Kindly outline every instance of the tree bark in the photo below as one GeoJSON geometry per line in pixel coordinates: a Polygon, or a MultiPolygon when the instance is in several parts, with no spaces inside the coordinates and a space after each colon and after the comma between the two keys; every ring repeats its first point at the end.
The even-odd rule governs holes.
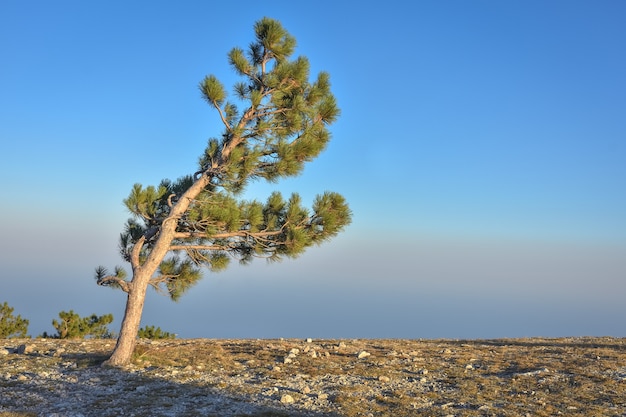
{"type": "Polygon", "coordinates": [[[133,354],[140,325],[147,288],[147,285],[137,285],[139,280],[137,280],[130,286],[130,290],[127,295],[127,300],[124,317],[122,321],[120,332],[115,349],[110,357],[103,365],[108,366],[117,367],[124,366],[130,363],[133,354]]]}

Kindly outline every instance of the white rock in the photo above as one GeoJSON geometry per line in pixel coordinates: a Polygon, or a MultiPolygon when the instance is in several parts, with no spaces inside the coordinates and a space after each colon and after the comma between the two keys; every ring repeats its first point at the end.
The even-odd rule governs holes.
{"type": "Polygon", "coordinates": [[[390,378],[386,376],[379,376],[378,379],[379,381],[384,382],[390,382],[390,378]]]}
{"type": "Polygon", "coordinates": [[[295,402],[294,398],[290,395],[289,394],[285,394],[281,396],[280,402],[284,404],[291,404],[295,402]]]}
{"type": "Polygon", "coordinates": [[[357,354],[357,358],[360,359],[362,359],[371,356],[371,354],[369,352],[365,351],[361,351],[357,354]]]}

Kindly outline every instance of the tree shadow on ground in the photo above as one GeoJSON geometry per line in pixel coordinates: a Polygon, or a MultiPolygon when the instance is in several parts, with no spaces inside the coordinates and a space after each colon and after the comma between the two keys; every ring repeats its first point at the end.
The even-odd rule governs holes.
{"type": "MultiPolygon", "coordinates": [[[[141,417],[178,416],[185,417],[208,416],[241,417],[248,416],[271,417],[339,417],[338,414],[304,410],[290,404],[281,405],[279,392],[267,398],[266,404],[260,404],[259,398],[247,397],[245,393],[231,393],[214,385],[198,382],[190,378],[181,382],[169,380],[157,371],[150,373],[132,369],[105,368],[99,365],[109,356],[90,353],[73,353],[61,356],[61,360],[56,366],[56,370],[51,368],[22,372],[0,381],[0,413],[9,411],[20,412],[17,416],[43,415],[47,416],[88,417],[107,417],[128,416],[141,417]]],[[[38,354],[28,354],[36,361],[38,354]]]]}

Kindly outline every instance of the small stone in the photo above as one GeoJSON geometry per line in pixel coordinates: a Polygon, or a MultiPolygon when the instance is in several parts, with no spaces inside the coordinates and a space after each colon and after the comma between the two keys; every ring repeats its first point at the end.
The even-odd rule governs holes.
{"type": "Polygon", "coordinates": [[[301,389],[301,393],[305,394],[309,394],[311,391],[310,387],[309,386],[305,386],[301,389]]]}
{"type": "Polygon", "coordinates": [[[51,355],[54,357],[60,357],[66,350],[63,348],[61,347],[51,351],[51,355]]]}
{"type": "Polygon", "coordinates": [[[283,363],[286,364],[288,364],[293,362],[291,358],[290,357],[286,357],[283,359],[283,363]]]}
{"type": "Polygon", "coordinates": [[[466,365],[465,369],[469,370],[473,370],[474,368],[475,367],[471,364],[467,364],[469,365],[466,365]]]}
{"type": "Polygon", "coordinates": [[[281,396],[280,402],[284,404],[291,404],[295,402],[294,398],[290,395],[289,394],[285,394],[281,396]]]}
{"type": "Polygon", "coordinates": [[[17,381],[24,381],[28,380],[28,377],[22,374],[17,377],[17,381]]]}
{"type": "Polygon", "coordinates": [[[386,376],[379,376],[378,379],[381,382],[390,382],[390,378],[386,376]]]}
{"type": "Polygon", "coordinates": [[[16,351],[17,354],[29,354],[33,352],[34,350],[33,346],[31,345],[23,344],[19,346],[18,347],[16,351]]]}
{"type": "Polygon", "coordinates": [[[339,342],[338,347],[339,348],[345,348],[346,346],[347,345],[343,342],[339,342]]]}
{"type": "Polygon", "coordinates": [[[369,352],[365,351],[360,351],[357,355],[357,357],[358,359],[362,359],[370,356],[371,354],[369,352]]]}
{"type": "Polygon", "coordinates": [[[294,348],[289,351],[290,356],[291,355],[296,355],[300,353],[300,350],[296,348],[294,348]]]}
{"type": "Polygon", "coordinates": [[[429,371],[426,369],[424,369],[420,372],[424,375],[427,375],[429,371]]]}
{"type": "Polygon", "coordinates": [[[312,338],[307,338],[306,341],[308,343],[312,343],[313,339],[312,341],[312,338]]]}
{"type": "Polygon", "coordinates": [[[320,400],[324,400],[328,399],[328,394],[322,393],[321,393],[317,395],[317,399],[320,400]]]}
{"type": "Polygon", "coordinates": [[[1,350],[0,348],[0,356],[8,355],[10,352],[6,349],[2,348],[1,350]]]}

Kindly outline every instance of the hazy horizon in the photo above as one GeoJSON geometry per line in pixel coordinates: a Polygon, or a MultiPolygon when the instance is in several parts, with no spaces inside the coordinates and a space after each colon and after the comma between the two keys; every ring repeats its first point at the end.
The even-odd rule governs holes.
{"type": "Polygon", "coordinates": [[[117,252],[118,237],[129,215],[122,204],[134,183],[150,185],[192,173],[208,138],[221,135],[220,118],[201,98],[196,85],[208,74],[214,74],[230,89],[237,80],[227,63],[227,51],[236,46],[244,48],[253,40],[253,23],[266,15],[279,20],[298,42],[296,54],[310,58],[312,76],[327,70],[342,114],[331,130],[333,137],[325,153],[308,165],[302,175],[274,184],[252,183],[244,196],[264,200],[274,190],[299,192],[307,203],[326,189],[345,195],[354,214],[353,224],[336,239],[295,259],[267,266],[263,261],[210,274],[176,303],[149,290],[142,325],[154,325],[185,338],[472,338],[590,336],[626,336],[626,302],[626,132],[626,24],[626,2],[566,1],[387,2],[362,8],[323,0],[312,7],[286,2],[225,4],[150,2],[113,2],[97,4],[81,2],[5,1],[0,7],[0,147],[4,202],[0,217],[0,263],[3,270],[1,299],[30,321],[29,334],[53,333],[51,322],[64,309],[84,315],[113,313],[115,333],[124,313],[125,294],[95,285],[94,268],[124,265],[117,252]]]}

